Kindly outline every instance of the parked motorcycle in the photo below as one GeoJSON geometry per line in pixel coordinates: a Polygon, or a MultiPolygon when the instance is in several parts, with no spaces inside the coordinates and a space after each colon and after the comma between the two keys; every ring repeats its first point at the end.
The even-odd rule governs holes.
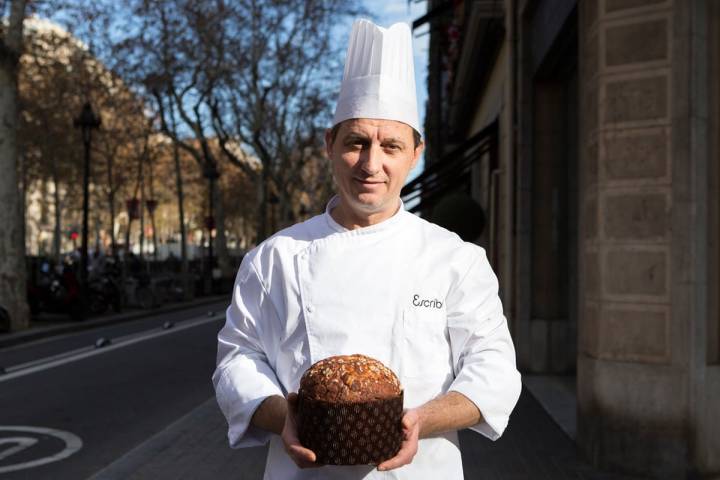
{"type": "Polygon", "coordinates": [[[62,264],[53,268],[47,261],[42,263],[38,277],[37,282],[28,286],[28,304],[33,315],[43,312],[60,313],[68,314],[74,320],[83,320],[85,311],[81,295],[81,291],[74,264],[69,258],[62,264]]]}
{"type": "Polygon", "coordinates": [[[89,278],[88,295],[88,309],[90,314],[97,315],[104,313],[110,306],[116,312],[120,312],[122,309],[121,275],[119,266],[113,260],[108,260],[104,265],[102,271],[92,272],[89,278]]]}

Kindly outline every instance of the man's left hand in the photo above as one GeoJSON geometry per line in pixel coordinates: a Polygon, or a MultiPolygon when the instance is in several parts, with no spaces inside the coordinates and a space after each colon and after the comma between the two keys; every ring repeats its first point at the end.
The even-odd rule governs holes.
{"type": "Polygon", "coordinates": [[[418,442],[420,430],[420,417],[418,413],[414,408],[406,411],[402,419],[402,427],[404,439],[398,452],[394,457],[383,462],[378,466],[378,470],[383,471],[392,470],[411,463],[418,449],[418,442]]]}

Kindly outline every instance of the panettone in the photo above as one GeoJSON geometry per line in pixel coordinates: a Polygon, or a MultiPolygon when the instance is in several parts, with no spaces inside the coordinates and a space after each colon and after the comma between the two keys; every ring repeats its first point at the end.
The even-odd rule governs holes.
{"type": "Polygon", "coordinates": [[[316,454],[318,463],[339,465],[376,464],[394,456],[399,449],[402,441],[401,423],[403,407],[403,392],[397,376],[381,362],[363,355],[356,354],[330,357],[316,363],[307,370],[301,379],[298,395],[298,430],[300,442],[316,454]]]}

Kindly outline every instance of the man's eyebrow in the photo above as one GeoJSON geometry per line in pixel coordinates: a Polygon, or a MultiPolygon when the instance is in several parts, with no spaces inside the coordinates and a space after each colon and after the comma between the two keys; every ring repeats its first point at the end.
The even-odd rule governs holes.
{"type": "Polygon", "coordinates": [[[358,132],[350,132],[345,136],[344,141],[353,140],[363,140],[367,141],[369,138],[369,136],[365,134],[358,132]]]}
{"type": "Polygon", "coordinates": [[[386,137],[388,138],[384,138],[381,142],[381,144],[398,144],[402,146],[406,145],[404,141],[399,138],[393,137],[386,137]]]}

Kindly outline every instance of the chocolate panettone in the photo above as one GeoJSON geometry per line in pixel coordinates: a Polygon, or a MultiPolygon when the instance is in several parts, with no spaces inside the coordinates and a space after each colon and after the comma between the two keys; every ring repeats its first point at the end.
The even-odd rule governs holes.
{"type": "Polygon", "coordinates": [[[403,406],[403,395],[400,383],[396,375],[379,361],[363,355],[356,354],[330,357],[316,363],[307,370],[301,379],[298,395],[298,432],[301,443],[316,453],[318,463],[340,465],[377,464],[396,455],[402,441],[401,421],[403,406]]]}

